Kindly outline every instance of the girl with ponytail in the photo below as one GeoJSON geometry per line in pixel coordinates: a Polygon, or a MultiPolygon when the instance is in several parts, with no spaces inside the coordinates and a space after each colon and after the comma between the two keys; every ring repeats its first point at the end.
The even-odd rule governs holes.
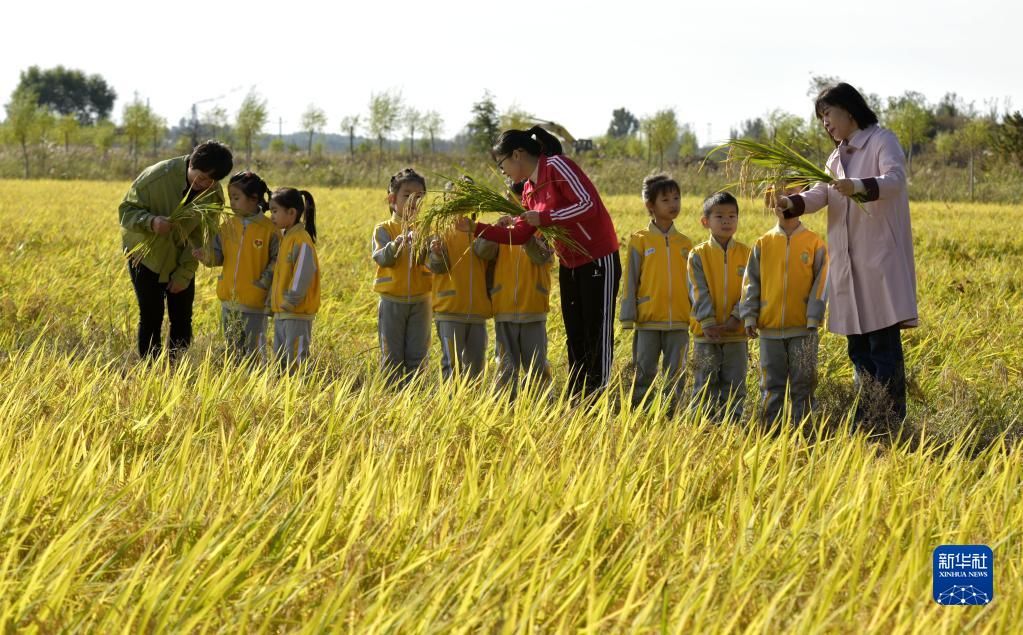
{"type": "Polygon", "coordinates": [[[193,256],[208,267],[223,266],[223,271],[217,286],[217,295],[221,302],[221,323],[230,353],[239,358],[261,357],[265,354],[267,322],[267,295],[270,288],[279,248],[279,237],[274,224],[264,215],[269,206],[270,191],[265,181],[251,171],[236,173],[229,181],[228,192],[232,215],[226,219],[209,247],[193,250],[193,256]]]}
{"type": "Polygon", "coordinates": [[[316,249],[315,201],[309,192],[292,188],[278,188],[270,197],[271,220],[282,233],[280,252],[274,272],[270,306],[274,316],[274,349],[279,362],[291,372],[309,356],[313,320],[320,304],[320,270],[316,249]]]}
{"type": "Polygon", "coordinates": [[[621,273],[618,239],[613,222],[594,185],[576,163],[564,155],[561,143],[550,133],[538,125],[528,130],[507,130],[501,134],[492,150],[493,157],[502,173],[515,183],[524,182],[521,201],[528,211],[516,218],[504,217],[495,225],[477,224],[476,233],[486,239],[505,244],[525,244],[541,226],[560,225],[584,251],[558,243],[554,244],[560,260],[559,275],[562,311],[567,334],[570,388],[574,394],[592,394],[603,389],[609,378],[612,360],[614,314],[621,273]]]}

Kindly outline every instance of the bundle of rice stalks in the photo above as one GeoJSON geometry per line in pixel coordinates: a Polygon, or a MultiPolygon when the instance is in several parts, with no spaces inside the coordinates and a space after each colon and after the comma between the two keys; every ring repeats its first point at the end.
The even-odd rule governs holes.
{"type": "MultiPolygon", "coordinates": [[[[784,190],[790,188],[806,189],[819,182],[830,185],[836,181],[835,177],[828,171],[819,167],[796,150],[779,141],[764,143],[746,139],[731,139],[711,152],[708,158],[719,150],[727,148],[727,156],[724,162],[728,168],[738,164],[738,181],[730,186],[737,187],[741,193],[758,198],[777,190],[784,190]]],[[[861,204],[865,202],[865,194],[855,194],[851,197],[859,208],[869,215],[869,211],[861,204]]]]}
{"type": "MultiPolygon", "coordinates": [[[[200,247],[210,244],[217,233],[225,213],[229,213],[231,209],[215,198],[216,190],[212,188],[204,191],[189,202],[187,191],[177,206],[167,217],[171,225],[170,237],[175,243],[191,247],[200,247]],[[201,235],[197,245],[189,237],[198,225],[201,235]]],[[[151,252],[160,236],[155,233],[133,247],[129,252],[129,256],[140,260],[151,252]]]]}
{"type": "MultiPolygon", "coordinates": [[[[527,211],[518,201],[517,197],[509,191],[505,194],[467,179],[449,179],[450,187],[440,196],[436,198],[422,213],[417,224],[421,237],[435,234],[442,235],[455,225],[456,221],[462,217],[471,217],[480,213],[493,212],[503,215],[518,217],[527,211]]],[[[585,248],[572,237],[566,228],[555,225],[537,228],[538,232],[549,242],[555,241],[565,248],[586,254],[585,248]]]]}

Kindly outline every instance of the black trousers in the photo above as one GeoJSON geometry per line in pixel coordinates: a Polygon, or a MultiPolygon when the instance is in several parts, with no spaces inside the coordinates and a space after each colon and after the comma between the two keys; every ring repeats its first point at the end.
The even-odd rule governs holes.
{"type": "MultiPolygon", "coordinates": [[[[899,422],[906,417],[906,383],[904,357],[901,339],[901,331],[898,325],[867,333],[847,336],[849,357],[853,364],[858,378],[868,377],[880,383],[885,389],[889,398],[889,414],[894,415],[899,422]]],[[[862,419],[865,413],[862,407],[857,410],[857,420],[862,419]]]]}
{"type": "Polygon", "coordinates": [[[139,355],[144,358],[157,357],[161,351],[161,333],[165,304],[170,323],[169,344],[169,354],[172,358],[187,348],[192,340],[192,310],[195,292],[194,282],[189,284],[187,288],[176,294],[168,293],[167,284],[159,281],[159,275],[140,263],[135,265],[129,260],[129,273],[134,289],[139,309],[138,334],[138,347],[139,355]]]}
{"type": "Polygon", "coordinates": [[[562,314],[566,330],[568,353],[570,392],[576,395],[597,393],[606,386],[611,372],[614,337],[614,322],[617,297],[622,271],[619,254],[615,252],[573,269],[562,266],[559,271],[562,314]]]}

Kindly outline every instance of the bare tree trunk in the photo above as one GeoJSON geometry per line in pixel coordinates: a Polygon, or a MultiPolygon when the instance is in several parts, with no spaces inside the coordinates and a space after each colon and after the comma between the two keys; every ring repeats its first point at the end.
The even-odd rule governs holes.
{"type": "Polygon", "coordinates": [[[313,135],[314,135],[313,131],[310,131],[309,134],[308,146],[307,150],[307,154],[311,157],[312,149],[313,135]]]}
{"type": "Polygon", "coordinates": [[[969,161],[969,185],[970,201],[973,202],[974,201],[975,173],[974,169],[975,165],[974,158],[974,153],[971,149],[969,161]]]}
{"type": "Polygon", "coordinates": [[[24,177],[26,180],[30,178],[30,166],[27,143],[25,140],[22,140],[21,144],[23,152],[24,170],[24,177]]]}
{"type": "Polygon", "coordinates": [[[350,156],[354,157],[354,128],[349,128],[349,146],[350,156]]]}
{"type": "Polygon", "coordinates": [[[415,129],[414,127],[410,129],[410,157],[413,162],[415,158],[414,147],[414,135],[415,129]]]}

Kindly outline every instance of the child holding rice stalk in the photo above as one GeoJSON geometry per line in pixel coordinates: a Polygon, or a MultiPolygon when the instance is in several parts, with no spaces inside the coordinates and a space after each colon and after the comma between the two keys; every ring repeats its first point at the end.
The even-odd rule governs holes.
{"type": "Polygon", "coordinates": [[[497,225],[477,224],[476,234],[500,244],[525,244],[538,228],[556,227],[567,233],[565,239],[556,240],[554,246],[560,260],[559,276],[562,312],[567,335],[570,391],[575,395],[591,395],[602,391],[609,379],[612,363],[614,314],[621,272],[617,235],[611,218],[592,182],[574,162],[563,155],[560,142],[539,125],[527,130],[508,130],[502,133],[491,152],[502,173],[514,182],[525,182],[522,200],[528,211],[516,216],[504,216],[497,225]]]}
{"type": "MultiPolygon", "coordinates": [[[[433,274],[433,303],[432,308],[442,352],[441,365],[443,379],[449,379],[457,372],[466,372],[469,377],[477,377],[484,371],[487,343],[487,320],[494,315],[487,285],[487,262],[480,256],[494,244],[480,238],[474,238],[470,229],[451,227],[442,236],[431,239],[428,267],[433,274]]],[[[462,175],[461,180],[472,183],[472,178],[462,175]]]]}
{"type": "Polygon", "coordinates": [[[274,320],[274,347],[277,358],[291,373],[302,363],[308,359],[312,335],[312,324],[320,304],[320,270],[315,244],[317,234],[315,219],[315,201],[309,192],[285,186],[274,191],[269,200],[272,222],[282,233],[279,253],[273,274],[270,299],[274,320]]]}
{"type": "MultiPolygon", "coordinates": [[[[828,170],[837,178],[830,184],[818,183],[802,194],[778,197],[777,207],[789,219],[827,207],[830,268],[828,277],[829,331],[847,336],[849,357],[853,364],[858,385],[866,378],[881,383],[888,393],[887,416],[901,422],[906,416],[905,366],[900,330],[918,325],[913,244],[903,151],[894,133],[878,126],[878,119],[861,94],[849,84],[841,83],[826,88],[816,97],[815,113],[837,146],[827,161],[828,170]]],[[[861,421],[866,412],[861,406],[855,415],[861,421]]]]}
{"type": "Polygon", "coordinates": [[[228,195],[233,215],[224,221],[210,247],[193,249],[193,256],[208,266],[220,266],[223,270],[216,288],[221,304],[221,322],[229,350],[236,356],[261,357],[265,353],[268,310],[267,296],[271,286],[280,240],[276,225],[264,215],[269,208],[270,191],[264,180],[250,170],[233,175],[228,184],[228,195]]]}
{"type": "Polygon", "coordinates": [[[427,359],[430,335],[432,275],[425,263],[426,253],[416,246],[416,236],[411,228],[426,190],[426,179],[411,168],[405,168],[391,177],[388,189],[388,203],[391,213],[391,219],[377,225],[373,231],[372,257],[377,266],[374,289],[380,296],[378,307],[378,334],[381,352],[381,367],[389,381],[403,387],[424,367],[427,359]]]}
{"type": "MultiPolygon", "coordinates": [[[[535,234],[523,245],[485,241],[480,255],[493,262],[492,281],[490,292],[494,313],[496,350],[499,369],[498,388],[509,388],[512,400],[517,396],[520,370],[528,382],[550,377],[547,361],[547,343],[546,320],[549,309],[551,282],[550,270],[553,259],[553,251],[541,234],[535,234]]],[[[523,184],[513,184],[507,197],[519,205],[523,184]]]]}
{"type": "Polygon", "coordinates": [[[633,407],[639,406],[644,400],[657,375],[659,361],[663,354],[666,385],[673,410],[680,401],[689,337],[690,304],[687,285],[687,260],[694,243],[674,228],[674,220],[680,212],[681,196],[679,184],[665,173],[644,178],[642,196],[651,218],[647,228],[633,234],[629,242],[625,272],[625,287],[619,317],[624,329],[634,329],[633,344],[633,360],[635,371],[632,394],[633,407]]]}
{"type": "Polygon", "coordinates": [[[748,247],[734,239],[739,220],[738,201],[729,192],[718,192],[704,200],[701,224],[711,232],[710,238],[693,249],[688,257],[688,287],[691,306],[690,327],[694,341],[694,400],[707,404],[714,419],[725,416],[730,403],[734,420],[741,420],[746,392],[745,381],[748,363],[747,337],[740,318],[739,305],[743,278],[750,251],[748,247]]]}
{"type": "Polygon", "coordinates": [[[826,300],[826,283],[828,267],[826,245],[819,236],[807,228],[796,218],[787,218],[780,211],[778,225],[759,238],[753,245],[743,280],[743,296],[740,311],[748,337],[759,337],[760,355],[760,376],[764,422],[773,423],[780,416],[788,393],[793,421],[799,422],[812,410],[817,379],[818,337],[817,329],[824,316],[826,300]]]}
{"type": "Polygon", "coordinates": [[[224,202],[223,192],[218,182],[230,173],[233,163],[232,151],[216,141],[207,141],[195,147],[190,155],[170,159],[146,168],[134,181],[119,207],[119,217],[124,252],[129,256],[128,266],[139,309],[137,344],[139,355],[144,359],[156,358],[161,352],[161,331],[165,307],[170,321],[169,352],[172,359],[185,350],[192,341],[192,309],[194,298],[193,281],[198,262],[192,252],[192,248],[204,245],[217,227],[224,202]]]}

